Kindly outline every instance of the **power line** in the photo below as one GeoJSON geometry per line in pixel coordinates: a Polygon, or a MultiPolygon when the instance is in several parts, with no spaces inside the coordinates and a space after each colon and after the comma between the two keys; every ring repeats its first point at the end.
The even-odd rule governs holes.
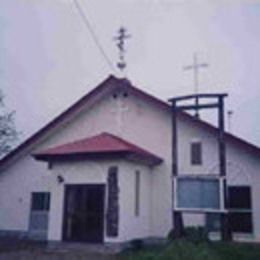
{"type": "Polygon", "coordinates": [[[113,64],[107,55],[98,38],[89,20],[86,15],[83,11],[80,5],[77,0],[73,0],[73,2],[79,13],[85,25],[89,31],[96,45],[100,52],[107,64],[110,68],[111,70],[115,72],[115,68],[114,68],[113,64]]]}

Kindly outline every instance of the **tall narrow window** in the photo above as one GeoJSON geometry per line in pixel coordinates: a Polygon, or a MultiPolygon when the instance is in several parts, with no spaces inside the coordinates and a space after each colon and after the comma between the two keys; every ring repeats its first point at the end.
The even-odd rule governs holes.
{"type": "Polygon", "coordinates": [[[251,195],[251,191],[250,187],[246,186],[230,186],[229,188],[228,186],[229,202],[229,217],[231,226],[231,230],[234,232],[247,233],[252,233],[253,228],[252,221],[252,210],[251,195]]]}
{"type": "Polygon", "coordinates": [[[50,193],[48,192],[33,192],[31,195],[31,208],[29,224],[29,235],[31,239],[41,240],[45,240],[47,239],[48,227],[49,220],[50,198],[50,193]]]}
{"type": "Polygon", "coordinates": [[[194,165],[201,165],[202,163],[202,146],[201,142],[192,142],[191,145],[191,164],[194,165]]]}
{"type": "Polygon", "coordinates": [[[140,212],[140,171],[136,171],[135,174],[135,215],[136,217],[139,216],[140,212]]]}

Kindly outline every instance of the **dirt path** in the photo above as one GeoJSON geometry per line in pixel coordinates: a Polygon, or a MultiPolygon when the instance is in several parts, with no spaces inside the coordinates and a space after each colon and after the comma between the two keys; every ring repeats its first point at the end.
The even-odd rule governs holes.
{"type": "Polygon", "coordinates": [[[30,241],[22,240],[18,240],[11,238],[0,238],[0,260],[119,260],[119,257],[112,251],[104,246],[100,245],[73,244],[64,244],[59,246],[51,247],[46,244],[42,243],[37,243],[30,241]]]}
{"type": "Polygon", "coordinates": [[[0,253],[0,260],[118,260],[118,257],[117,257],[113,255],[105,255],[92,253],[80,252],[82,253],[72,252],[53,252],[35,251],[29,252],[31,251],[18,251],[16,252],[4,252],[0,253]]]}

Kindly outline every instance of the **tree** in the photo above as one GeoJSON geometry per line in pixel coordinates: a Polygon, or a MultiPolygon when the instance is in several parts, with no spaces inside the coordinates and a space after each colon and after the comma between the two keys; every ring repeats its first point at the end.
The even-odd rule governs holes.
{"type": "Polygon", "coordinates": [[[14,120],[14,116],[15,112],[13,111],[7,111],[7,110],[4,103],[4,97],[2,93],[0,91],[0,158],[1,158],[5,155],[11,150],[18,138],[18,133],[15,127],[14,120]]]}

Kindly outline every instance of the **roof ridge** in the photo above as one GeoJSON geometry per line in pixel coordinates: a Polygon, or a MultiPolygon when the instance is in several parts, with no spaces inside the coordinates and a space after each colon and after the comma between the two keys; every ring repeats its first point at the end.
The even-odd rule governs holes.
{"type": "MultiPolygon", "coordinates": [[[[129,80],[118,78],[114,75],[110,74],[107,78],[100,83],[93,89],[86,94],[63,112],[56,117],[26,140],[19,145],[13,150],[0,160],[0,167],[1,167],[10,160],[13,159],[18,158],[19,154],[23,152],[27,148],[33,145],[41,138],[47,134],[50,130],[55,129],[68,118],[75,113],[79,112],[79,110],[87,104],[93,102],[92,98],[98,98],[106,93],[105,90],[108,89],[113,89],[119,86],[120,83],[129,88],[135,96],[140,97],[140,98],[157,105],[166,110],[171,111],[169,104],[150,94],[134,86],[129,80]]],[[[239,144],[253,152],[260,155],[260,148],[257,146],[234,135],[229,133],[225,132],[225,136],[229,138],[234,142],[239,144]]],[[[217,128],[210,124],[201,120],[197,120],[193,122],[195,122],[206,128],[211,131],[217,131],[217,128]]],[[[182,113],[181,115],[190,120],[193,118],[187,113],[182,113]]]]}

